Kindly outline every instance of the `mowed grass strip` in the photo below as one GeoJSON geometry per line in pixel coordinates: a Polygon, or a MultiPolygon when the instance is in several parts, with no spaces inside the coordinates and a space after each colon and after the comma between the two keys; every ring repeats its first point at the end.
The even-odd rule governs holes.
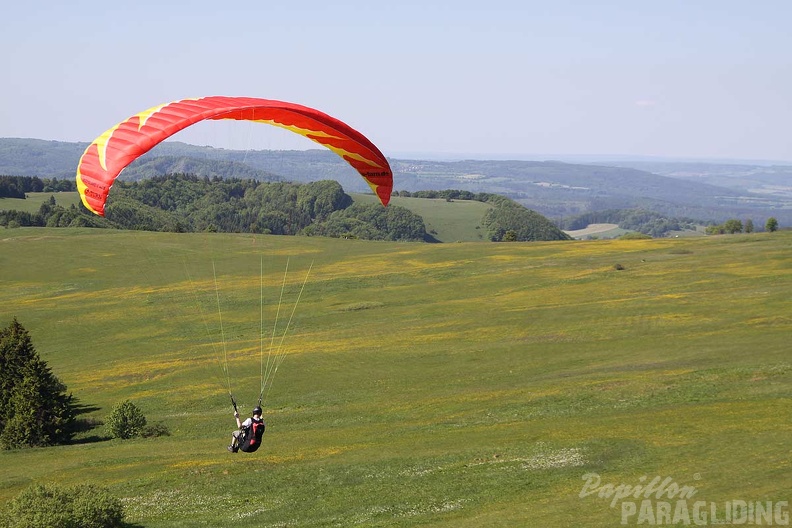
{"type": "Polygon", "coordinates": [[[30,483],[87,481],[109,486],[126,504],[130,521],[142,526],[217,526],[241,521],[252,526],[482,526],[613,526],[620,522],[619,510],[600,497],[579,497],[584,473],[597,472],[604,482],[638,484],[640,476],[669,476],[681,485],[695,485],[702,500],[788,500],[792,492],[790,460],[792,372],[788,343],[792,322],[792,234],[786,232],[695,239],[497,244],[412,244],[240,235],[169,234],[57,229],[13,229],[0,233],[0,312],[4,326],[14,315],[31,332],[37,350],[85,407],[98,408],[80,417],[101,420],[118,400],[133,399],[151,422],[164,421],[173,431],[170,437],[124,441],[94,441],[97,429],[79,436],[75,445],[0,453],[0,498],[9,500],[30,483]],[[231,455],[224,450],[234,425],[227,393],[228,381],[246,413],[258,398],[261,360],[267,361],[272,341],[285,358],[264,401],[268,427],[264,447],[254,455],[231,455]],[[280,340],[309,266],[314,265],[286,336],[280,340]]]}

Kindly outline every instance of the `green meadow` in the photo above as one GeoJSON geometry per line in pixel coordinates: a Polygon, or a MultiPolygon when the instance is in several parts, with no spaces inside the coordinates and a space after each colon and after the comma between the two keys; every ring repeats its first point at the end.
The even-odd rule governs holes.
{"type": "Polygon", "coordinates": [[[12,198],[4,198],[0,197],[0,210],[14,210],[23,211],[31,213],[37,213],[43,203],[48,202],[53,196],[57,204],[67,208],[80,202],[79,194],[76,192],[58,192],[52,193],[48,192],[32,193],[26,193],[26,199],[12,198]]]}
{"type": "MultiPolygon", "coordinates": [[[[792,500],[792,232],[694,238],[523,243],[428,244],[224,234],[174,234],[102,230],[21,228],[0,231],[0,324],[6,326],[14,315],[30,333],[37,350],[80,402],[83,421],[98,424],[118,401],[132,399],[151,422],[167,423],[170,437],[104,441],[101,428],[85,430],[72,445],[0,452],[0,505],[33,483],[94,483],[105,486],[125,503],[127,521],[136,527],[267,526],[609,527],[621,525],[625,502],[641,506],[642,498],[613,499],[614,487],[670,478],[677,487],[695,488],[695,500],[719,506],[735,500],[776,504],[792,500]],[[273,350],[284,358],[265,393],[266,432],[263,447],[254,455],[225,451],[234,425],[228,385],[246,414],[258,399],[262,369],[273,350]],[[593,473],[600,477],[599,491],[583,492],[593,473]]],[[[678,501],[669,493],[648,500],[650,507],[678,501]]],[[[673,521],[653,510],[654,525],[673,521]]]]}

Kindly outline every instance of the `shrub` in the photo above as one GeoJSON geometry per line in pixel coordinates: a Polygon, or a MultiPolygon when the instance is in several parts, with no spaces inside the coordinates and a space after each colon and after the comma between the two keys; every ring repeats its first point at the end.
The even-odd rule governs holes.
{"type": "Polygon", "coordinates": [[[141,410],[135,404],[128,400],[126,400],[115,405],[108,416],[105,421],[105,425],[108,435],[114,438],[127,439],[139,436],[142,434],[146,424],[146,419],[141,410]]]}
{"type": "Polygon", "coordinates": [[[162,422],[158,422],[156,423],[147,425],[141,429],[141,435],[145,438],[157,437],[164,436],[170,436],[170,431],[166,424],[162,422]]]}
{"type": "Polygon", "coordinates": [[[622,235],[618,238],[622,240],[637,240],[652,239],[652,236],[639,232],[629,232],[622,235]]]}
{"type": "Polygon", "coordinates": [[[7,518],[0,526],[4,528],[114,528],[123,526],[123,506],[120,500],[112,496],[107,489],[89,484],[82,484],[67,488],[43,485],[34,485],[22,492],[8,505],[7,518]]]}

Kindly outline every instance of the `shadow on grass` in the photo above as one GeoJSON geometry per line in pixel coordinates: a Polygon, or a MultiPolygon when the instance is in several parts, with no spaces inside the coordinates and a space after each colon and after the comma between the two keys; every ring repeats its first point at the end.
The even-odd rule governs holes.
{"type": "Polygon", "coordinates": [[[71,429],[73,435],[68,444],[73,445],[92,443],[110,440],[110,437],[100,434],[101,428],[104,424],[101,420],[89,417],[87,418],[80,416],[96,412],[102,408],[94,405],[82,404],[76,397],[73,401],[72,410],[75,416],[75,419],[71,429]]]}
{"type": "MultiPolygon", "coordinates": [[[[113,439],[112,435],[105,434],[103,430],[104,422],[98,418],[90,417],[80,417],[80,416],[98,411],[102,408],[92,405],[82,405],[75,397],[72,404],[72,409],[75,419],[70,428],[72,437],[65,445],[74,445],[87,444],[108,441],[113,439]]],[[[151,438],[165,436],[170,436],[170,431],[166,424],[162,422],[155,422],[144,427],[134,436],[139,436],[145,438],[151,438]]]]}

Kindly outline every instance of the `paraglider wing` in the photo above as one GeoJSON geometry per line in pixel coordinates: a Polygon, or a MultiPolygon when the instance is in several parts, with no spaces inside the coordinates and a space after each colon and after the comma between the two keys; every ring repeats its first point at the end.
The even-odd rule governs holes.
{"type": "Polygon", "coordinates": [[[360,173],[384,205],[388,203],[392,189],[392,172],[386,159],[379,149],[364,136],[344,123],[315,109],[292,103],[256,98],[211,96],[194,99],[186,99],[154,107],[131,117],[108,130],[93,141],[87,148],[80,159],[76,175],[77,185],[83,204],[94,213],[104,216],[105,203],[112,184],[123,169],[133,161],[170,136],[199,121],[225,119],[254,121],[278,126],[302,135],[328,148],[340,156],[360,173]]]}

